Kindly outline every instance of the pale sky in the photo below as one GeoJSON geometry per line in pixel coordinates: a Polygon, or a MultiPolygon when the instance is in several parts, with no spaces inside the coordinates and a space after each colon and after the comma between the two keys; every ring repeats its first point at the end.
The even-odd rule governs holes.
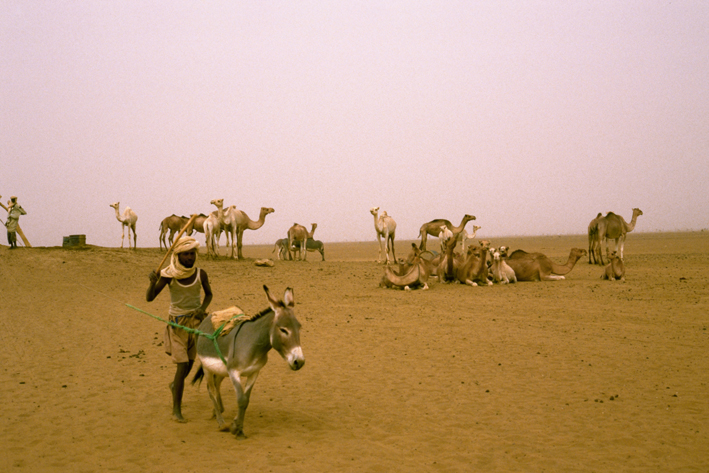
{"type": "Polygon", "coordinates": [[[85,233],[88,244],[119,247],[121,227],[110,204],[117,201],[138,213],[138,247],[157,247],[159,221],[171,214],[210,213],[210,200],[222,198],[257,220],[260,206],[275,208],[261,229],[245,233],[244,244],[274,243],[294,223],[319,223],[315,237],[325,242],[375,240],[371,207],[378,206],[397,221],[397,239],[415,239],[422,222],[444,217],[456,224],[469,212],[483,228],[477,236],[582,234],[598,212],[614,211],[629,220],[634,206],[643,210],[636,232],[708,229],[709,225],[709,2],[703,1],[310,1],[118,1],[110,2],[0,0],[0,194],[4,203],[14,194],[28,213],[19,222],[33,246],[61,246],[63,236],[85,233]]]}

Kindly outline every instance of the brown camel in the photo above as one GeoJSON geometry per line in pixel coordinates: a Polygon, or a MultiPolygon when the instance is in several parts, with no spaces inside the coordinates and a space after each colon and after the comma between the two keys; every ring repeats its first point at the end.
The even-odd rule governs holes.
{"type": "MultiPolygon", "coordinates": [[[[185,225],[190,221],[189,217],[173,215],[164,218],[160,224],[160,247],[162,250],[163,246],[166,250],[169,248],[167,244],[173,245],[174,235],[180,232],[185,225]],[[165,240],[167,235],[167,241],[165,240]]],[[[192,228],[187,228],[185,232],[187,234],[192,234],[192,228]]],[[[189,223],[191,227],[193,227],[193,223],[189,223]]]]}
{"type": "Polygon", "coordinates": [[[599,221],[603,218],[601,213],[599,212],[597,216],[590,223],[588,227],[588,235],[589,247],[588,252],[589,264],[597,264],[598,259],[600,252],[600,241],[598,237],[598,225],[599,221]]]}
{"type": "Polygon", "coordinates": [[[551,281],[565,279],[564,275],[569,273],[579,259],[587,254],[586,250],[577,248],[572,248],[568,260],[564,265],[560,265],[554,262],[548,257],[541,253],[528,253],[522,250],[515,250],[509,257],[507,261],[508,265],[513,269],[518,281],[551,281]]]}
{"type": "Polygon", "coordinates": [[[598,221],[598,231],[600,259],[600,264],[603,264],[603,244],[605,241],[606,247],[606,255],[608,255],[608,240],[615,240],[615,251],[618,252],[620,246],[619,256],[622,260],[624,257],[623,252],[626,235],[634,230],[637,221],[637,217],[644,214],[638,207],[633,209],[631,222],[627,224],[623,217],[612,212],[608,212],[605,217],[598,221]]]}
{"type": "Polygon", "coordinates": [[[421,239],[421,243],[419,247],[422,251],[426,251],[426,246],[428,235],[438,237],[441,232],[444,225],[453,233],[453,242],[457,242],[458,234],[464,230],[466,223],[477,218],[471,215],[466,214],[463,218],[459,226],[453,226],[449,220],[443,219],[437,219],[426,223],[421,226],[419,235],[421,239]]]}
{"type": "Polygon", "coordinates": [[[288,247],[287,249],[288,259],[293,259],[293,255],[290,253],[295,244],[299,249],[299,258],[307,262],[307,240],[312,239],[318,223],[311,223],[312,228],[309,233],[306,228],[300,224],[294,223],[287,233],[288,237],[288,247]]]}
{"type": "Polygon", "coordinates": [[[384,268],[384,274],[379,285],[381,287],[403,289],[407,291],[412,289],[421,288],[424,290],[428,289],[427,281],[430,275],[430,265],[425,259],[421,257],[421,251],[416,245],[412,243],[412,252],[407,259],[410,263],[399,269],[402,274],[396,274],[388,264],[384,268]]]}
{"type": "Polygon", "coordinates": [[[601,279],[614,281],[616,280],[625,281],[625,268],[623,260],[619,257],[615,251],[611,253],[609,259],[609,263],[605,266],[603,276],[602,274],[601,279]]]}
{"type": "Polygon", "coordinates": [[[474,286],[478,286],[478,284],[489,285],[493,284],[488,278],[488,272],[487,259],[489,252],[487,246],[473,246],[469,247],[464,261],[458,265],[456,273],[457,280],[462,284],[474,286]]]}

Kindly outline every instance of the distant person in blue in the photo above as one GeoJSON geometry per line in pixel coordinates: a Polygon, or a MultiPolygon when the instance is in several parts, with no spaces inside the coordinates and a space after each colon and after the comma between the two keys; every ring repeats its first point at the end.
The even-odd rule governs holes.
{"type": "Polygon", "coordinates": [[[7,221],[5,224],[7,228],[7,239],[11,249],[17,248],[17,238],[16,234],[20,215],[26,215],[26,211],[18,204],[16,196],[11,196],[8,205],[8,212],[7,221]]]}

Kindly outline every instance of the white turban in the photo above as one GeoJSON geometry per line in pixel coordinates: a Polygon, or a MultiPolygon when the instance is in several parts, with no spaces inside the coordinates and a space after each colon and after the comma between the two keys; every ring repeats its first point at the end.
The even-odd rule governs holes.
{"type": "Polygon", "coordinates": [[[200,244],[194,237],[181,237],[175,245],[171,257],[171,264],[161,271],[161,276],[168,278],[183,279],[191,276],[196,272],[196,267],[188,268],[184,267],[179,261],[178,254],[190,250],[199,248],[200,244]]]}

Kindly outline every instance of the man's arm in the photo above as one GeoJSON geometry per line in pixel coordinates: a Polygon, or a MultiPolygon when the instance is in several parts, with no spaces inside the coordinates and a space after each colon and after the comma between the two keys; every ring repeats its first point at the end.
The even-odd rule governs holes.
{"type": "Polygon", "coordinates": [[[166,278],[162,276],[158,277],[157,272],[153,271],[149,274],[150,284],[146,292],[146,300],[149,302],[153,301],[172,278],[166,278]]]}
{"type": "Polygon", "coordinates": [[[206,315],[206,311],[208,307],[212,300],[213,296],[211,288],[206,271],[200,269],[201,273],[201,277],[202,287],[205,293],[205,296],[203,300],[202,304],[198,310],[201,314],[199,315],[206,315]]]}

